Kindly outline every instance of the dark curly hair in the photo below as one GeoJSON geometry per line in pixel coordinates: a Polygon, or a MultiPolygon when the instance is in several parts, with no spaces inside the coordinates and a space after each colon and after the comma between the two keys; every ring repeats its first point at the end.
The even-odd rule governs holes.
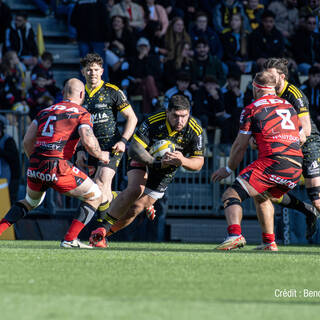
{"type": "Polygon", "coordinates": [[[85,57],[80,59],[80,64],[82,68],[84,68],[91,65],[95,63],[99,65],[101,67],[103,67],[103,60],[101,56],[99,54],[95,53],[88,53],[85,57]]]}
{"type": "Polygon", "coordinates": [[[284,58],[278,58],[272,57],[274,58],[268,58],[263,65],[263,69],[269,69],[273,68],[277,69],[278,72],[283,74],[285,75],[285,79],[287,80],[289,75],[288,66],[288,60],[284,58]]]}
{"type": "Polygon", "coordinates": [[[182,95],[175,95],[173,96],[172,96],[169,102],[168,109],[168,111],[175,110],[190,110],[190,102],[188,98],[186,96],[182,95]]]}

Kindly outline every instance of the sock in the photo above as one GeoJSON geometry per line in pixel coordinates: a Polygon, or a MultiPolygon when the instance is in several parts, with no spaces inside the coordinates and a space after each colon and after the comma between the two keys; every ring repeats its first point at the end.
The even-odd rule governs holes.
{"type": "Polygon", "coordinates": [[[102,222],[107,212],[107,208],[108,209],[110,205],[109,201],[104,201],[106,202],[101,203],[99,207],[98,206],[97,215],[97,220],[98,222],[102,222]]]}
{"type": "Polygon", "coordinates": [[[77,237],[83,228],[84,228],[85,224],[81,222],[78,220],[74,219],[66,234],[64,238],[65,241],[71,241],[77,238],[77,237]]]}
{"type": "Polygon", "coordinates": [[[272,234],[266,233],[262,233],[262,239],[263,243],[271,243],[275,241],[275,235],[273,232],[272,234]]]}
{"type": "Polygon", "coordinates": [[[11,222],[8,222],[4,217],[0,222],[0,235],[13,224],[9,223],[11,222]]]}
{"type": "Polygon", "coordinates": [[[284,194],[282,199],[280,205],[288,208],[297,210],[301,212],[306,215],[309,215],[310,213],[310,212],[305,203],[297,198],[291,194],[287,194],[289,193],[285,194],[284,194]]]}
{"type": "Polygon", "coordinates": [[[106,230],[107,234],[108,234],[108,233],[113,225],[114,225],[117,220],[118,222],[118,219],[113,217],[112,217],[108,212],[103,220],[102,225],[106,230]]]}
{"type": "Polygon", "coordinates": [[[233,225],[229,225],[227,229],[228,231],[228,235],[231,236],[237,236],[241,235],[241,226],[238,224],[231,224],[233,225]]]}

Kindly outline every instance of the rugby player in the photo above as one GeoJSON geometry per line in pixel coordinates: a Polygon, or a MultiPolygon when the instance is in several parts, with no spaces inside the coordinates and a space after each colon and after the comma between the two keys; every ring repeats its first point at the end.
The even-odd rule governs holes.
{"type": "Polygon", "coordinates": [[[127,142],[131,137],[135,129],[137,122],[137,118],[125,95],[117,86],[103,81],[102,76],[104,71],[103,67],[103,60],[97,53],[90,53],[80,60],[81,67],[81,71],[86,80],[85,91],[85,99],[83,105],[93,117],[93,131],[98,140],[101,149],[109,152],[110,162],[107,164],[100,161],[95,157],[89,154],[88,159],[83,149],[77,152],[76,165],[84,169],[88,167],[89,171],[89,175],[94,177],[94,181],[98,184],[102,192],[102,202],[98,209],[98,219],[104,216],[111,200],[113,197],[111,188],[112,180],[126,147],[127,142]],[[117,122],[117,118],[119,111],[126,121],[122,135],[120,135],[117,122]]]}
{"type": "Polygon", "coordinates": [[[66,82],[64,89],[64,100],[57,104],[41,110],[30,125],[25,135],[23,142],[25,153],[30,160],[27,172],[27,189],[25,198],[15,203],[6,215],[0,222],[0,234],[19,220],[27,215],[29,211],[39,206],[43,202],[47,188],[52,188],[62,194],[82,200],[76,216],[60,245],[67,248],[93,248],[81,242],[76,237],[93,216],[101,201],[101,189],[84,173],[70,162],[80,138],[84,148],[101,162],[109,162],[109,153],[101,150],[98,142],[93,133],[91,117],[87,110],[80,106],[84,98],[84,85],[79,79],[71,79],[66,82]]]}
{"type": "Polygon", "coordinates": [[[94,246],[107,247],[105,237],[129,225],[144,209],[149,208],[158,200],[162,198],[168,186],[171,182],[180,166],[188,170],[198,171],[202,168],[204,161],[203,130],[194,118],[190,116],[190,102],[185,96],[179,95],[175,95],[170,100],[167,111],[160,111],[152,115],[145,120],[134,135],[128,151],[130,159],[128,170],[128,184],[126,189],[118,195],[116,199],[111,202],[110,207],[106,215],[102,226],[92,232],[90,239],[90,243],[94,246]],[[177,149],[173,152],[169,152],[160,160],[154,158],[148,151],[155,142],[162,139],[171,140],[175,145],[177,149]]]}
{"type": "Polygon", "coordinates": [[[276,94],[280,97],[287,100],[295,109],[299,117],[302,127],[307,138],[302,148],[303,156],[303,175],[305,179],[305,183],[307,194],[313,205],[313,206],[298,199],[290,193],[285,194],[279,200],[280,205],[302,212],[306,217],[306,237],[309,241],[316,231],[317,223],[317,219],[319,215],[320,207],[320,134],[314,122],[310,119],[308,99],[302,91],[287,81],[288,77],[288,61],[283,58],[268,58],[264,64],[264,70],[265,70],[275,75],[277,81],[276,88],[276,94]]]}
{"type": "Polygon", "coordinates": [[[227,177],[236,169],[242,160],[247,148],[251,135],[255,138],[258,149],[258,159],[242,170],[232,185],[224,192],[222,199],[228,226],[228,238],[216,248],[220,250],[229,250],[242,247],[247,243],[241,232],[242,208],[240,204],[250,196],[254,199],[258,218],[261,225],[263,243],[255,249],[278,251],[275,240],[273,219],[274,208],[270,198],[279,198],[298,184],[302,171],[302,154],[300,146],[306,139],[296,112],[292,105],[287,101],[275,95],[276,77],[272,74],[265,71],[256,74],[253,83],[253,94],[255,101],[243,109],[240,119],[240,127],[238,135],[232,146],[228,166],[218,169],[212,176],[212,180],[215,182],[227,177]],[[269,218],[261,221],[261,216],[269,218]]]}

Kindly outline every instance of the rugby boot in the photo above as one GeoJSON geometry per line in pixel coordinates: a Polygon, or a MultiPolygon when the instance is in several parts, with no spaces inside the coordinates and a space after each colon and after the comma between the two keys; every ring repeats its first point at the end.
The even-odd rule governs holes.
{"type": "Polygon", "coordinates": [[[245,238],[241,235],[239,235],[234,236],[229,236],[219,245],[214,249],[219,250],[232,250],[237,248],[241,248],[245,246],[246,242],[245,238]]]}
{"type": "Polygon", "coordinates": [[[92,249],[92,247],[81,242],[80,241],[79,239],[75,239],[71,241],[62,240],[60,244],[60,247],[67,248],[75,248],[88,249],[92,249]]]}
{"type": "Polygon", "coordinates": [[[253,249],[255,250],[259,250],[272,251],[278,251],[278,248],[276,242],[272,241],[274,242],[268,243],[262,243],[262,244],[257,246],[257,247],[253,249]]]}
{"type": "Polygon", "coordinates": [[[93,247],[102,247],[106,248],[108,245],[107,246],[107,242],[105,239],[106,235],[106,231],[105,228],[101,227],[100,227],[95,230],[92,231],[90,236],[89,238],[89,242],[92,248],[93,247]]]}

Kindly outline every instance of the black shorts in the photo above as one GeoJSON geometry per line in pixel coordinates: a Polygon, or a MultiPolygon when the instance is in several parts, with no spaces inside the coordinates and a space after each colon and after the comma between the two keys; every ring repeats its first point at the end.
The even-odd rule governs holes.
{"type": "MultiPolygon", "coordinates": [[[[94,169],[93,172],[96,172],[98,166],[110,168],[116,171],[118,166],[119,166],[123,153],[115,153],[111,151],[109,156],[110,158],[110,162],[107,164],[104,163],[100,161],[96,158],[90,155],[89,154],[88,161],[88,166],[91,167],[91,171],[93,166],[94,169]]],[[[94,174],[90,174],[91,177],[94,174]]]]}
{"type": "Polygon", "coordinates": [[[308,138],[304,145],[302,147],[303,157],[304,155],[303,162],[303,176],[306,178],[311,178],[320,177],[320,137],[316,136],[317,137],[312,137],[308,138]]]}
{"type": "Polygon", "coordinates": [[[136,161],[131,159],[129,162],[127,171],[129,171],[135,169],[142,170],[146,172],[148,172],[148,176],[146,185],[145,187],[150,189],[161,193],[165,192],[168,187],[168,186],[172,181],[177,170],[177,168],[176,167],[172,168],[156,170],[150,168],[136,161]]]}

